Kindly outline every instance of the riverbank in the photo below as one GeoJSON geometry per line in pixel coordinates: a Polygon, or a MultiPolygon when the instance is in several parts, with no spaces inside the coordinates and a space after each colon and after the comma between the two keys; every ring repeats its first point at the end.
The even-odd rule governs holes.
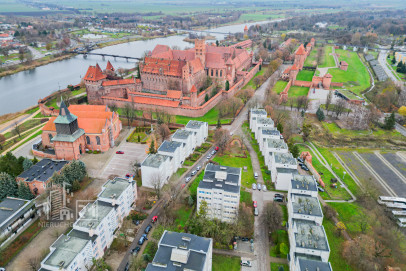
{"type": "MultiPolygon", "coordinates": [[[[203,37],[205,38],[203,39],[208,40],[216,40],[216,37],[211,35],[208,35],[203,37]]],[[[183,39],[183,41],[191,43],[194,43],[195,41],[195,39],[192,39],[188,37],[187,37],[183,39]]]]}
{"type": "Polygon", "coordinates": [[[55,62],[63,60],[70,58],[74,56],[74,54],[66,54],[68,55],[57,56],[59,57],[48,56],[40,59],[34,60],[29,64],[28,65],[22,64],[18,64],[16,69],[1,71],[0,74],[0,78],[2,77],[11,75],[20,72],[32,69],[55,62]]]}
{"type": "Polygon", "coordinates": [[[110,46],[126,43],[137,41],[140,41],[153,39],[160,38],[164,38],[176,35],[182,35],[180,34],[174,33],[175,34],[171,34],[162,36],[141,37],[137,37],[122,39],[109,42],[103,43],[98,44],[96,49],[99,49],[104,48],[110,46]]]}

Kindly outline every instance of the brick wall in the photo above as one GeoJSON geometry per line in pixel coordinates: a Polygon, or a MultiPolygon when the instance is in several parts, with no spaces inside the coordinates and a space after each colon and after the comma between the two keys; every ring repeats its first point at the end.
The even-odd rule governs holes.
{"type": "Polygon", "coordinates": [[[309,89],[312,85],[312,82],[308,81],[301,81],[295,80],[294,85],[295,86],[305,87],[309,87],[309,89]]]}

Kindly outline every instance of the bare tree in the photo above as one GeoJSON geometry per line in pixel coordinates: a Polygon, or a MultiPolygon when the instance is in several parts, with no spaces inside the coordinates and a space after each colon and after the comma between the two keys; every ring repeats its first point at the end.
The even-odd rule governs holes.
{"type": "Polygon", "coordinates": [[[157,133],[158,133],[162,140],[163,141],[167,139],[168,139],[171,134],[170,130],[166,124],[164,123],[162,124],[160,124],[157,129],[157,133]]]}
{"type": "Polygon", "coordinates": [[[219,148],[219,151],[222,152],[227,148],[228,143],[230,139],[231,138],[230,133],[228,130],[220,128],[221,129],[216,129],[214,136],[214,139],[216,143],[219,148]]]}
{"type": "Polygon", "coordinates": [[[35,271],[40,269],[41,265],[41,257],[37,257],[39,256],[35,257],[32,257],[27,260],[27,265],[29,270],[35,271]]]}
{"type": "Polygon", "coordinates": [[[326,107],[327,114],[328,114],[330,105],[332,101],[332,92],[330,89],[329,92],[327,96],[325,105],[326,107]]]}
{"type": "Polygon", "coordinates": [[[274,202],[273,202],[266,204],[265,211],[264,222],[268,228],[269,232],[273,232],[281,227],[283,218],[283,214],[280,206],[274,202]]]}
{"type": "Polygon", "coordinates": [[[333,110],[336,115],[336,119],[337,118],[345,111],[347,103],[344,99],[338,99],[338,101],[336,102],[334,107],[333,110]]]}
{"type": "Polygon", "coordinates": [[[141,163],[139,161],[137,157],[132,163],[132,170],[137,177],[139,176],[139,171],[141,167],[141,163]]]}
{"type": "Polygon", "coordinates": [[[155,192],[155,193],[157,196],[159,200],[161,197],[162,188],[164,184],[164,180],[165,181],[159,173],[158,173],[151,175],[151,183],[155,192]]]}
{"type": "Polygon", "coordinates": [[[2,134],[0,134],[0,149],[1,151],[3,149],[3,145],[6,140],[5,136],[2,134]]]}
{"type": "Polygon", "coordinates": [[[18,134],[18,137],[21,137],[21,128],[18,121],[14,121],[13,124],[13,128],[14,126],[13,130],[15,134],[18,134]]]}

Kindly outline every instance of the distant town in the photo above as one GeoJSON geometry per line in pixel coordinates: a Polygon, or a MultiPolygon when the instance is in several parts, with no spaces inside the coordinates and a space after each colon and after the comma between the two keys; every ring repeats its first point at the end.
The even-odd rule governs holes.
{"type": "Polygon", "coordinates": [[[149,2],[103,1],[0,1],[0,148],[0,271],[119,270],[286,271],[406,270],[406,35],[405,2],[394,0],[390,2],[336,3],[321,1],[318,6],[300,1],[246,3],[242,2],[197,3],[153,0],[149,2]]]}

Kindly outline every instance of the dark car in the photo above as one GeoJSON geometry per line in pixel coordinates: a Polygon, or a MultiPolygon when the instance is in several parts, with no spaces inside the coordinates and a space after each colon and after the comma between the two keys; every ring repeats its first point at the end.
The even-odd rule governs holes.
{"type": "Polygon", "coordinates": [[[130,267],[129,262],[127,262],[126,267],[125,265],[124,271],[128,271],[130,267]]]}
{"type": "Polygon", "coordinates": [[[304,163],[304,160],[302,158],[298,157],[297,159],[299,162],[304,163]]]}
{"type": "Polygon", "coordinates": [[[135,255],[140,251],[140,247],[138,245],[137,247],[131,250],[131,254],[135,255]]]}
{"type": "Polygon", "coordinates": [[[150,225],[148,225],[145,230],[144,232],[147,234],[149,233],[152,228],[152,226],[150,225]]]}
{"type": "Polygon", "coordinates": [[[274,196],[274,198],[282,198],[283,200],[284,196],[283,194],[276,193],[274,196]]]}
{"type": "Polygon", "coordinates": [[[306,171],[309,171],[308,167],[304,165],[302,165],[301,168],[306,171]]]}
{"type": "Polygon", "coordinates": [[[144,238],[146,239],[144,240],[148,240],[147,235],[145,232],[142,236],[144,238]]]}
{"type": "Polygon", "coordinates": [[[138,220],[134,220],[132,221],[135,225],[139,225],[140,223],[140,221],[138,220]]]}
{"type": "Polygon", "coordinates": [[[249,241],[249,238],[247,237],[242,237],[241,240],[244,241],[249,241]]]}
{"type": "Polygon", "coordinates": [[[325,190],[321,187],[319,186],[317,187],[320,192],[324,192],[325,190]]]}
{"type": "Polygon", "coordinates": [[[116,154],[124,154],[124,151],[117,151],[116,154]]]}
{"type": "Polygon", "coordinates": [[[283,202],[283,198],[277,197],[276,198],[275,196],[274,201],[279,202],[283,202]]]}
{"type": "Polygon", "coordinates": [[[139,239],[138,243],[139,245],[143,245],[143,244],[147,239],[143,236],[139,239]]]}

